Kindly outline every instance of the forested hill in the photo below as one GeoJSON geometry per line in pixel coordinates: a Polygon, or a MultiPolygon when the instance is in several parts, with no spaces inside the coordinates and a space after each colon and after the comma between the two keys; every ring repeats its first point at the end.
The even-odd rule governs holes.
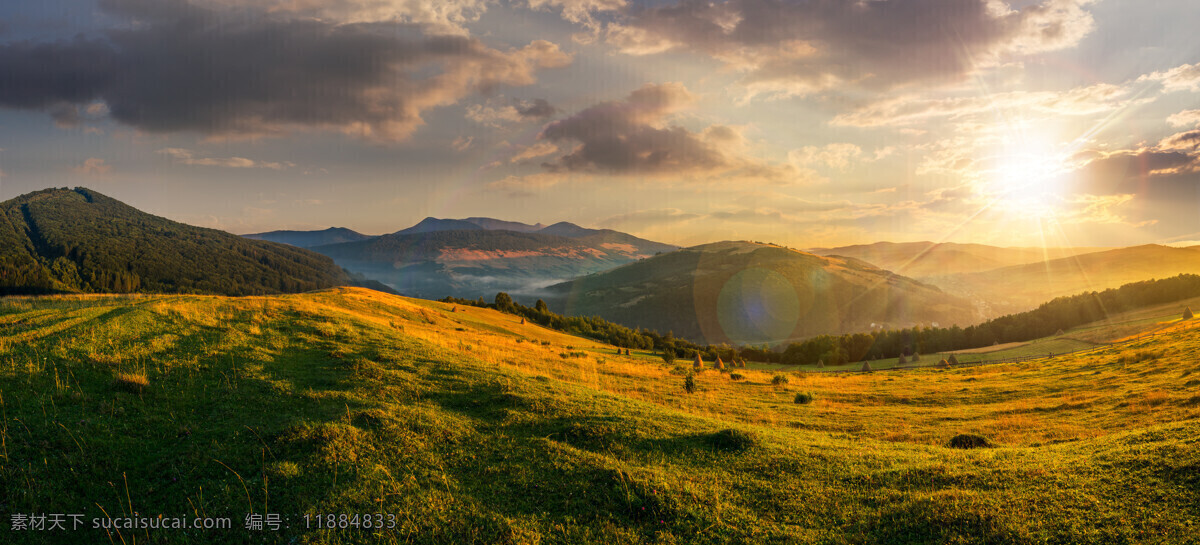
{"type": "Polygon", "coordinates": [[[0,294],[27,294],[77,292],[144,292],[243,295],[299,292],[342,285],[387,288],[356,280],[327,257],[307,250],[271,242],[251,240],[218,230],[195,227],[148,214],[90,189],[60,189],[42,190],[0,203],[0,294]]]}

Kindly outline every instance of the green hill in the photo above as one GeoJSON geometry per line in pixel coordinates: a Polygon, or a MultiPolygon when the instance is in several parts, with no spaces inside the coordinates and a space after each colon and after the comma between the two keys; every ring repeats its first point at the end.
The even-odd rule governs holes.
{"type": "Polygon", "coordinates": [[[365,290],[343,289],[298,295],[238,298],[199,296],[0,298],[0,502],[11,526],[11,514],[66,513],[92,517],[227,517],[232,529],[5,530],[5,543],[473,543],[568,544],[607,543],[1081,543],[1187,543],[1193,539],[1200,498],[1200,416],[1199,330],[1186,322],[1148,342],[1132,342],[1083,357],[979,368],[850,374],[704,373],[694,376],[695,393],[685,393],[680,368],[647,359],[648,353],[616,356],[611,347],[550,331],[494,311],[397,297],[365,290]],[[279,515],[279,529],[245,530],[248,516],[279,515]],[[380,513],[385,532],[363,527],[368,513],[380,513]]]}
{"type": "Polygon", "coordinates": [[[596,315],[624,325],[674,333],[678,337],[711,343],[730,342],[741,344],[779,343],[820,334],[835,334],[887,327],[896,328],[936,322],[943,325],[973,323],[977,318],[967,301],[942,293],[939,289],[883,270],[855,259],[824,257],[771,245],[746,242],[721,242],[676,251],[550,287],[547,302],[556,310],[572,315],[596,315]]]}
{"type": "Polygon", "coordinates": [[[205,293],[237,295],[295,292],[360,283],[326,257],[309,251],[271,242],[250,240],[220,231],[186,225],[148,214],[91,190],[47,189],[0,203],[0,294],[75,292],[144,292],[205,293]]]}

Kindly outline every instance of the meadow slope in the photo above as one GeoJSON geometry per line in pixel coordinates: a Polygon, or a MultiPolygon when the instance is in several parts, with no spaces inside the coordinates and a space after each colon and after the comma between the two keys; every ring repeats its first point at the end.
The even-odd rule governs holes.
{"type": "Polygon", "coordinates": [[[1134,341],[1083,356],[975,368],[843,374],[787,373],[783,385],[765,370],[702,371],[694,394],[683,391],[685,369],[535,326],[501,313],[348,288],[295,295],[234,298],[210,296],[72,296],[0,299],[0,512],[11,513],[230,517],[232,530],[4,531],[5,543],[248,543],[1195,543],[1200,516],[1200,334],[1191,321],[1176,323],[1151,340],[1134,341]],[[386,531],[306,529],[305,513],[395,513],[395,527],[386,531]],[[250,512],[282,514],[288,527],[262,533],[241,528],[250,512]],[[996,447],[960,451],[946,445],[962,432],[984,436],[996,447]],[[811,403],[794,403],[797,393],[811,393],[811,403]]]}

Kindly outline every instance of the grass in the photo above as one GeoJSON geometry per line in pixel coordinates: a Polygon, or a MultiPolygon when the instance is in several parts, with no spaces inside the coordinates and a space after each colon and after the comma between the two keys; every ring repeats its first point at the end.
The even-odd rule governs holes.
{"type": "MultiPolygon", "coordinates": [[[[519,318],[479,308],[450,313],[451,306],[352,288],[276,297],[67,297],[0,300],[0,503],[6,512],[228,516],[235,531],[121,530],[117,543],[771,543],[1178,543],[1192,538],[1200,511],[1199,451],[1200,419],[1200,333],[1189,323],[1172,324],[1158,335],[1082,355],[995,366],[848,374],[790,373],[774,385],[775,370],[738,369],[738,376],[707,370],[694,375],[695,393],[685,393],[681,374],[650,351],[617,356],[612,347],[519,322],[519,318]],[[304,529],[305,513],[396,513],[392,531],[304,529]],[[249,512],[283,514],[291,526],[274,535],[241,530],[249,512]],[[993,448],[951,449],[951,439],[963,434],[984,438],[993,448]],[[122,374],[143,377],[141,393],[114,386],[122,374]],[[800,393],[812,395],[810,403],[794,403],[800,393]]],[[[102,531],[4,534],[11,543],[67,543],[109,541],[102,531]]]]}

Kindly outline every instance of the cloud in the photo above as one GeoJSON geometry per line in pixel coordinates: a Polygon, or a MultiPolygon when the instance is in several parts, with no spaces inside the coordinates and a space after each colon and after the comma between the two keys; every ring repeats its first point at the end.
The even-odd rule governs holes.
{"type": "Polygon", "coordinates": [[[641,210],[612,216],[599,221],[599,227],[610,228],[643,229],[654,226],[682,223],[702,217],[700,214],[686,212],[675,208],[641,210]]]}
{"type": "Polygon", "coordinates": [[[452,148],[458,151],[464,151],[470,148],[472,144],[474,137],[469,137],[457,136],[451,143],[452,148]]]}
{"type": "Polygon", "coordinates": [[[108,29],[104,39],[81,38],[48,43],[12,42],[0,46],[0,107],[44,110],[102,102],[116,121],[152,133],[186,131],[225,136],[279,135],[298,130],[331,130],[379,141],[404,141],[423,123],[422,113],[433,108],[453,104],[471,93],[489,93],[502,86],[532,85],[538,70],[566,66],[572,58],[552,43],[537,39],[521,49],[496,50],[469,36],[426,35],[418,27],[389,23],[337,24],[320,20],[231,14],[180,1],[157,3],[146,0],[106,0],[105,6],[126,17],[148,12],[134,24],[108,29]]]}
{"type": "Polygon", "coordinates": [[[524,148],[510,159],[510,162],[514,163],[560,152],[559,147],[549,142],[541,141],[536,142],[532,145],[524,148]]]}
{"type": "Polygon", "coordinates": [[[1185,132],[1177,133],[1161,140],[1158,145],[1158,149],[1171,150],[1200,150],[1200,129],[1185,132]]]}
{"type": "Polygon", "coordinates": [[[515,100],[510,104],[499,105],[491,104],[486,105],[478,104],[472,105],[467,108],[466,117],[478,123],[495,128],[499,127],[505,123],[528,121],[541,121],[553,116],[558,112],[557,108],[551,105],[544,99],[535,99],[531,101],[515,100]]]}
{"type": "Polygon", "coordinates": [[[703,53],[721,61],[731,70],[742,72],[750,95],[787,96],[802,95],[847,85],[883,90],[918,82],[958,81],[982,66],[995,66],[1002,59],[1074,46],[1095,27],[1093,18],[1084,8],[1093,0],[1049,0],[1015,10],[993,0],[829,1],[781,2],[774,0],[734,0],[707,2],[683,0],[656,7],[622,10],[622,15],[604,28],[607,42],[630,55],[647,55],[677,49],[703,53]]]}
{"type": "Polygon", "coordinates": [[[1200,109],[1195,109],[1191,110],[1186,110],[1172,115],[1167,118],[1167,123],[1173,126],[1179,127],[1186,126],[1200,126],[1200,109]]]}
{"type": "Polygon", "coordinates": [[[859,159],[862,155],[862,150],[857,145],[846,143],[833,143],[822,147],[808,146],[789,152],[788,157],[795,164],[802,167],[825,166],[836,169],[846,169],[852,161],[859,159]]]}
{"type": "Polygon", "coordinates": [[[1185,90],[1196,92],[1200,91],[1200,63],[1183,65],[1164,71],[1158,71],[1140,77],[1138,81],[1150,81],[1160,83],[1163,87],[1164,92],[1169,92],[1185,90]]]}
{"type": "Polygon", "coordinates": [[[566,180],[566,176],[556,173],[538,173],[524,176],[508,176],[501,180],[493,182],[487,185],[487,189],[506,193],[511,198],[533,197],[539,191],[555,186],[566,180]]]}
{"type": "Polygon", "coordinates": [[[1033,111],[1052,114],[1081,116],[1114,111],[1140,101],[1147,101],[1152,99],[1136,97],[1130,86],[1102,83],[1058,92],[1053,91],[992,93],[984,96],[925,98],[909,95],[894,97],[871,103],[834,117],[830,124],[838,126],[868,127],[909,125],[940,118],[961,119],[979,115],[994,115],[996,111],[1033,111]]]}
{"type": "MultiPolygon", "coordinates": [[[[193,6],[223,11],[236,10],[261,15],[314,20],[339,24],[375,22],[389,22],[419,25],[431,33],[463,35],[469,34],[464,25],[477,20],[487,10],[488,0],[191,0],[193,6]]],[[[177,0],[101,0],[101,5],[111,10],[141,18],[172,18],[187,7],[188,2],[177,0]]]]}
{"type": "Polygon", "coordinates": [[[103,176],[109,174],[112,169],[111,165],[107,164],[105,160],[100,158],[88,158],[79,166],[72,169],[75,174],[87,176],[103,176]]]}
{"type": "Polygon", "coordinates": [[[547,124],[537,138],[570,149],[568,153],[544,164],[550,171],[603,173],[617,175],[633,175],[709,177],[720,175],[728,180],[751,178],[761,181],[794,181],[800,176],[792,166],[772,164],[746,156],[740,152],[742,138],[735,128],[718,125],[711,126],[698,133],[669,123],[671,116],[688,108],[697,98],[680,83],[647,84],[632,92],[623,100],[602,102],[563,119],[547,124]]]}
{"type": "Polygon", "coordinates": [[[1119,224],[1134,228],[1142,227],[1156,224],[1157,220],[1149,220],[1138,222],[1132,222],[1115,210],[1134,200],[1134,194],[1099,195],[1081,194],[1066,201],[1076,207],[1057,216],[1058,222],[1066,224],[1119,224]]]}
{"type": "Polygon", "coordinates": [[[233,168],[262,168],[274,170],[282,170],[294,167],[294,163],[288,162],[263,162],[241,157],[217,158],[204,158],[196,157],[192,151],[180,148],[163,148],[157,152],[167,156],[175,163],[193,166],[209,166],[233,168]]]}

